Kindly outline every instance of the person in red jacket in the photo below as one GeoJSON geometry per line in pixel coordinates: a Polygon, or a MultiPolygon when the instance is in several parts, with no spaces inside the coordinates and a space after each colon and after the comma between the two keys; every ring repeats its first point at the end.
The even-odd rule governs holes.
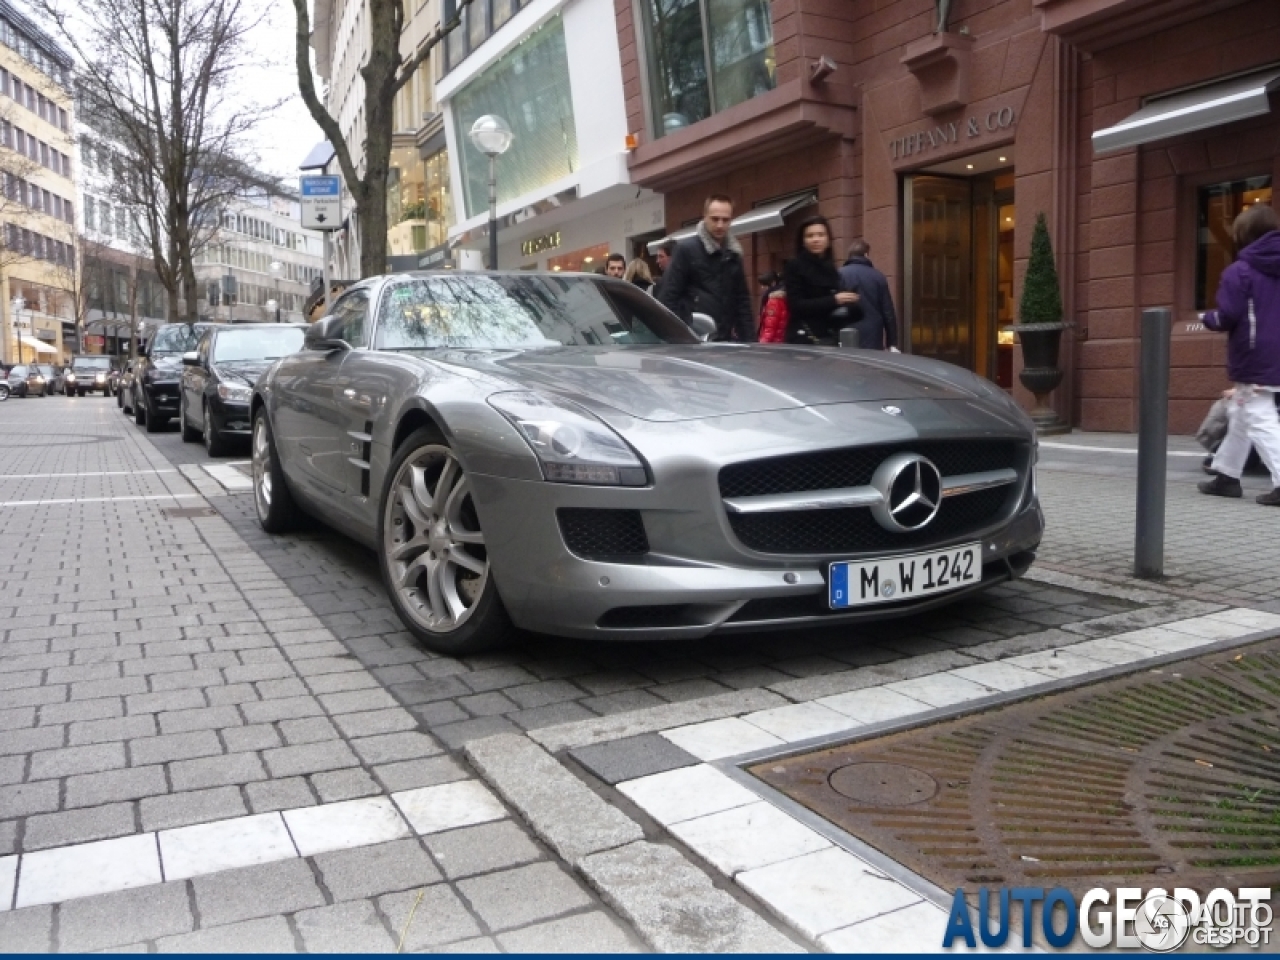
{"type": "Polygon", "coordinates": [[[772,291],[767,295],[758,332],[758,343],[780,343],[785,342],[790,315],[786,299],[785,289],[779,288],[772,291]]]}

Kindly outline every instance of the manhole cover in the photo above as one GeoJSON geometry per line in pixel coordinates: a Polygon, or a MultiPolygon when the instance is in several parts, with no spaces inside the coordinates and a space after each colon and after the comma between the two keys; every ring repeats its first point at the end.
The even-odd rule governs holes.
{"type": "Polygon", "coordinates": [[[1066,886],[1080,893],[1096,886],[1280,887],[1280,638],[910,731],[754,766],[754,775],[947,890],[980,885],[1066,886]]]}
{"type": "Polygon", "coordinates": [[[848,764],[832,772],[828,779],[833,790],[848,798],[869,804],[885,806],[907,805],[930,799],[937,791],[937,782],[927,772],[897,763],[866,762],[848,764]]]}
{"type": "Polygon", "coordinates": [[[186,507],[182,508],[166,508],[161,511],[164,516],[168,519],[197,518],[216,517],[217,513],[214,509],[207,507],[186,507]]]}

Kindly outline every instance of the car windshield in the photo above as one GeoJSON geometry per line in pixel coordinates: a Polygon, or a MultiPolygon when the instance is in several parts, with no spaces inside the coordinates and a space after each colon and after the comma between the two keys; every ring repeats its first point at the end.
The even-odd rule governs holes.
{"type": "Polygon", "coordinates": [[[173,324],[160,327],[156,332],[152,341],[150,353],[155,356],[183,353],[194,349],[202,329],[189,324],[173,324]]]}
{"type": "Polygon", "coordinates": [[[448,275],[395,278],[382,298],[377,327],[377,349],[391,350],[423,348],[517,348],[622,344],[694,343],[698,340],[680,320],[637,287],[590,277],[536,275],[448,275]]]}
{"type": "Polygon", "coordinates": [[[94,356],[92,357],[76,357],[73,362],[73,369],[77,370],[82,370],[86,369],[106,371],[110,368],[110,358],[106,356],[94,356]]]}
{"type": "Polygon", "coordinates": [[[301,327],[287,326],[265,327],[221,330],[214,343],[212,359],[214,363],[230,363],[244,361],[272,360],[298,352],[302,349],[305,331],[301,327]]]}

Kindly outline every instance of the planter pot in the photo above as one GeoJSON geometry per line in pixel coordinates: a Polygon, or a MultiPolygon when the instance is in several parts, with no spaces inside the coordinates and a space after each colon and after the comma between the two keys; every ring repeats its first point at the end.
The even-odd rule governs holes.
{"type": "Polygon", "coordinates": [[[1024,368],[1019,375],[1020,382],[1035,396],[1035,404],[1030,415],[1040,434],[1069,432],[1070,426],[1062,422],[1049,403],[1049,396],[1061,383],[1064,373],[1059,364],[1061,335],[1070,325],[1066,323],[1046,324],[1017,324],[1008,328],[1017,335],[1023,349],[1024,368]]]}

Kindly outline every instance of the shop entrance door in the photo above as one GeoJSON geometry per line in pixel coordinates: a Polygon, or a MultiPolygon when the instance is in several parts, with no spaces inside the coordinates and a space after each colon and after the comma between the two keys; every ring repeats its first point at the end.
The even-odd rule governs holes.
{"type": "Polygon", "coordinates": [[[905,313],[912,353],[960,365],[992,380],[1007,389],[1012,387],[1012,335],[1003,329],[1013,322],[1012,284],[1013,268],[1013,171],[1006,169],[964,177],[933,173],[911,175],[904,180],[904,277],[905,313]]]}
{"type": "Polygon", "coordinates": [[[906,181],[907,291],[911,352],[970,368],[973,364],[973,303],[971,291],[972,229],[972,188],[968,179],[917,174],[906,181]]]}

